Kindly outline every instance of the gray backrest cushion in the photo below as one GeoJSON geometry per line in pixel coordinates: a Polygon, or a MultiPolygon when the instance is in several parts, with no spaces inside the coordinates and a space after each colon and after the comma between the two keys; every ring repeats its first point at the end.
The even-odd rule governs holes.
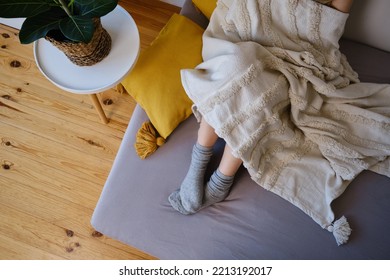
{"type": "MultiPolygon", "coordinates": [[[[358,42],[383,50],[390,52],[390,0],[355,0],[352,7],[349,18],[346,25],[344,35],[343,37],[358,42]]],[[[208,25],[208,21],[206,17],[194,7],[191,0],[186,0],[181,13],[194,21],[204,28],[208,25]]]]}
{"type": "Polygon", "coordinates": [[[348,21],[345,28],[344,37],[376,48],[390,52],[390,0],[355,0],[352,7],[348,21]]]}
{"type": "Polygon", "coordinates": [[[184,3],[180,13],[181,15],[185,16],[193,21],[203,28],[206,29],[207,26],[209,22],[208,18],[199,11],[194,5],[191,0],[186,0],[184,3]]]}

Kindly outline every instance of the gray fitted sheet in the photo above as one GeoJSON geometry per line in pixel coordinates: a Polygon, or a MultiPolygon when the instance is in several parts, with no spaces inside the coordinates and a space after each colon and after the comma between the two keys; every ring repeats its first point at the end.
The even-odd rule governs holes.
{"type": "MultiPolygon", "coordinates": [[[[368,171],[357,177],[342,196],[335,201],[333,206],[336,216],[345,215],[348,219],[353,230],[348,243],[338,247],[332,235],[320,227],[308,216],[293,205],[253,183],[244,169],[239,170],[233,189],[225,201],[190,216],[184,216],[173,210],[167,199],[170,193],[178,188],[188,168],[192,146],[195,140],[198,125],[193,117],[181,124],[164,146],[146,160],[139,159],[135,153],[133,146],[135,134],[141,124],[147,117],[141,108],[137,106],[110,174],[92,218],[92,224],[96,230],[162,259],[390,259],[390,179],[368,171]]],[[[216,155],[222,154],[222,140],[216,148],[216,155]]],[[[212,163],[209,170],[213,170],[218,160],[218,155],[212,163]]]]}
{"type": "MultiPolygon", "coordinates": [[[[188,169],[192,147],[196,140],[198,125],[193,115],[180,125],[169,138],[166,144],[145,160],[139,159],[133,147],[136,132],[147,118],[145,112],[137,105],[124,137],[116,158],[93,215],[91,222],[95,229],[108,236],[140,249],[161,259],[367,259],[390,259],[390,179],[368,171],[364,172],[353,181],[342,196],[334,201],[332,206],[336,217],[346,216],[353,230],[348,243],[338,247],[332,234],[321,228],[308,216],[288,202],[252,182],[244,168],[239,169],[234,186],[226,200],[190,216],[184,216],[172,209],[167,199],[170,193],[178,188],[188,169]]],[[[390,54],[349,40],[342,40],[341,45],[342,52],[346,53],[352,66],[360,75],[362,81],[373,82],[390,83],[390,54]]],[[[209,167],[209,174],[215,169],[221,155],[224,143],[220,139],[215,148],[215,156],[209,167]]]]}

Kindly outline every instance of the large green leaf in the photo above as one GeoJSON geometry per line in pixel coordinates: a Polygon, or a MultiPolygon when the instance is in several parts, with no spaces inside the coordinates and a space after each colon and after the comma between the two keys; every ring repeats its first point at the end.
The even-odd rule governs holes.
{"type": "Polygon", "coordinates": [[[75,0],[74,3],[77,9],[79,14],[88,17],[101,17],[112,11],[117,5],[118,4],[118,0],[75,0]]]}
{"type": "Polygon", "coordinates": [[[0,17],[7,18],[29,17],[50,10],[50,5],[54,5],[54,0],[0,0],[0,17]]]}
{"type": "Polygon", "coordinates": [[[50,10],[34,16],[28,18],[24,21],[20,30],[19,37],[21,43],[26,44],[30,43],[41,38],[45,37],[48,31],[55,29],[59,29],[59,24],[62,18],[66,15],[64,11],[60,8],[56,7],[52,7],[50,10]]]}
{"type": "Polygon", "coordinates": [[[92,38],[94,30],[94,26],[93,21],[91,18],[80,16],[75,16],[70,18],[65,18],[60,21],[60,29],[65,36],[72,41],[88,43],[92,38]]]}

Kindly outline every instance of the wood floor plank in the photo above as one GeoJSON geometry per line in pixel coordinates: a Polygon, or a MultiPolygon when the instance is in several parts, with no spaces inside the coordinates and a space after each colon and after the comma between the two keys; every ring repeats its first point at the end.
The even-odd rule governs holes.
{"type": "MultiPolygon", "coordinates": [[[[0,24],[0,259],[155,259],[146,253],[96,232],[90,222],[91,217],[136,104],[134,100],[126,93],[120,93],[113,88],[97,95],[110,122],[106,125],[101,123],[99,117],[88,96],[69,93],[58,88],[45,78],[35,64],[32,46],[19,44],[18,30],[0,24]]],[[[140,31],[141,49],[148,47],[174,12],[179,12],[179,8],[156,0],[121,0],[120,4],[132,15],[140,31]]]]}
{"type": "Polygon", "coordinates": [[[47,260],[58,260],[65,259],[60,256],[51,254],[48,252],[40,249],[29,244],[20,242],[16,240],[12,237],[8,237],[0,234],[0,251],[2,252],[0,255],[0,259],[11,259],[30,260],[34,259],[47,260]]]}
{"type": "Polygon", "coordinates": [[[73,234],[59,226],[28,214],[2,205],[0,203],[0,218],[2,221],[2,226],[0,229],[0,234],[9,238],[11,237],[20,243],[31,244],[33,240],[34,245],[41,251],[45,251],[52,255],[58,255],[68,259],[132,259],[136,258],[141,259],[149,256],[144,253],[135,251],[129,252],[119,250],[101,242],[96,238],[88,238],[78,234],[73,234]]]}
{"type": "MultiPolygon", "coordinates": [[[[6,188],[13,187],[17,189],[19,184],[26,184],[29,186],[35,186],[37,192],[44,191],[50,194],[55,195],[62,199],[87,207],[90,209],[94,209],[96,201],[100,194],[103,182],[95,183],[91,181],[72,176],[61,170],[56,169],[48,165],[36,163],[28,159],[19,157],[8,152],[3,154],[6,160],[2,160],[2,165],[7,165],[8,169],[0,168],[0,174],[2,177],[1,181],[3,185],[2,188],[6,188]]],[[[12,197],[9,197],[12,203],[13,203],[12,197]]]]}
{"type": "Polygon", "coordinates": [[[14,57],[17,59],[22,58],[30,61],[34,61],[32,50],[32,45],[24,45],[20,44],[19,37],[18,38],[19,31],[16,29],[8,26],[2,25],[1,31],[0,42],[1,49],[0,56],[0,65],[4,58],[14,57]]]}
{"type": "MultiPolygon", "coordinates": [[[[6,144],[0,148],[5,152],[13,153],[21,157],[29,159],[36,164],[44,164],[65,172],[78,178],[91,181],[96,183],[100,183],[105,180],[108,174],[107,170],[109,170],[111,166],[111,162],[102,157],[97,157],[83,152],[82,157],[79,151],[54,143],[44,138],[25,131],[22,132],[13,130],[10,126],[0,123],[0,130],[6,130],[8,137],[4,139],[6,144]],[[16,138],[18,135],[22,137],[16,138]]],[[[89,144],[85,142],[84,146],[89,146],[89,144]]]]}
{"type": "Polygon", "coordinates": [[[12,238],[16,241],[22,243],[32,244],[39,249],[55,255],[64,255],[64,251],[67,245],[68,238],[62,229],[43,220],[6,206],[0,203],[0,217],[2,224],[0,228],[0,234],[9,238],[12,238]]]}
{"type": "MultiPolygon", "coordinates": [[[[95,244],[95,242],[103,243],[107,246],[112,247],[121,251],[127,256],[129,256],[129,247],[109,239],[96,232],[90,224],[90,220],[95,204],[96,198],[100,193],[99,188],[94,192],[95,200],[81,201],[60,197],[55,194],[48,192],[42,188],[37,189],[37,184],[28,185],[20,182],[16,185],[10,185],[6,177],[0,177],[0,184],[7,187],[0,188],[0,204],[8,208],[38,219],[43,223],[47,223],[51,226],[55,226],[62,229],[63,234],[77,236],[86,246],[90,246],[100,248],[102,244],[95,244]],[[89,239],[95,240],[91,244],[89,239]]],[[[146,254],[133,248],[130,254],[133,254],[132,258],[153,258],[146,254]]],[[[8,218],[14,219],[17,224],[20,220],[20,216],[8,218]]],[[[79,188],[83,188],[82,184],[79,188]]],[[[16,236],[19,233],[15,232],[16,236]]],[[[90,248],[89,250],[95,251],[90,248]]],[[[22,239],[20,242],[24,242],[22,239]]]]}
{"type": "Polygon", "coordinates": [[[141,42],[141,46],[143,49],[149,46],[156,37],[173,13],[180,13],[180,8],[158,1],[127,0],[123,0],[118,2],[131,14],[135,21],[138,27],[140,34],[141,42]]]}
{"type": "Polygon", "coordinates": [[[1,112],[0,110],[1,117],[0,122],[11,127],[1,132],[1,136],[4,143],[9,137],[13,130],[18,131],[22,133],[27,132],[43,137],[60,145],[103,158],[113,159],[122,137],[117,130],[110,130],[107,126],[98,132],[96,130],[77,124],[72,123],[56,118],[50,118],[46,115],[42,114],[38,114],[7,100],[2,102],[3,106],[0,104],[1,112]]]}
{"type": "MultiPolygon", "coordinates": [[[[100,121],[96,111],[91,103],[88,95],[82,95],[74,94],[62,91],[54,90],[52,85],[45,85],[35,78],[31,79],[27,82],[21,79],[22,74],[18,73],[11,74],[4,74],[0,69],[0,91],[2,92],[0,101],[9,106],[32,115],[39,116],[49,116],[53,119],[65,122],[69,122],[75,124],[80,124],[93,130],[104,131],[107,129],[107,124],[95,123],[100,121]],[[13,86],[8,86],[9,82],[13,86]]],[[[120,119],[125,122],[114,119],[108,123],[108,127],[112,129],[112,133],[116,133],[120,136],[128,121],[128,115],[124,118],[120,119]]],[[[130,110],[127,110],[130,115],[135,104],[134,102],[129,102],[130,110]]],[[[120,94],[110,90],[112,100],[115,100],[115,96],[120,94]]],[[[103,108],[109,111],[111,107],[103,105],[103,108]]]]}

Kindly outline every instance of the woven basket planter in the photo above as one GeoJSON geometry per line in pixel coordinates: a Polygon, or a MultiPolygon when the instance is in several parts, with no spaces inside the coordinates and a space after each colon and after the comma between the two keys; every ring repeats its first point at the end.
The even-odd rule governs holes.
{"type": "Polygon", "coordinates": [[[100,19],[94,19],[94,24],[95,30],[92,38],[89,43],[77,42],[58,41],[51,37],[47,36],[44,38],[47,40],[60,50],[69,58],[71,62],[79,66],[90,66],[95,64],[99,62],[105,58],[109,53],[111,49],[111,38],[109,34],[103,27],[101,23],[100,19]]]}

